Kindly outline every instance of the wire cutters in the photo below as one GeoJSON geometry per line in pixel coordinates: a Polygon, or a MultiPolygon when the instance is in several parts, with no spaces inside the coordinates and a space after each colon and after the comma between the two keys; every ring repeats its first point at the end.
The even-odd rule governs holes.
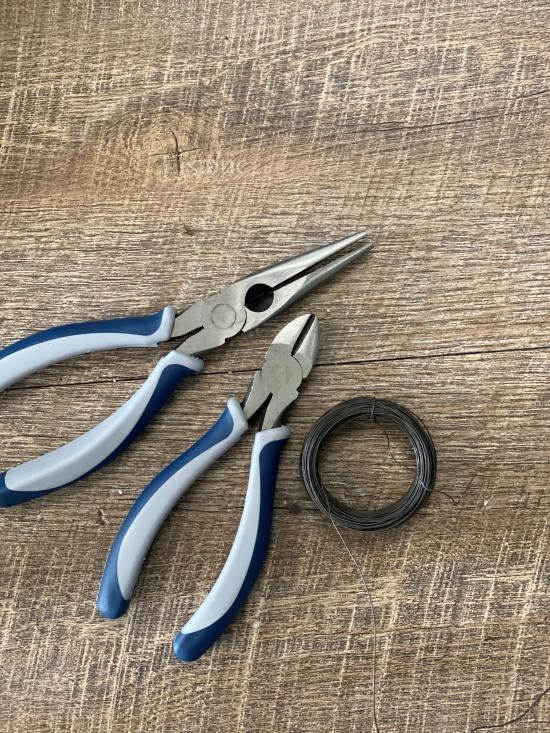
{"type": "Polygon", "coordinates": [[[174,640],[174,652],[183,661],[194,661],[211,646],[232,620],[250,592],[261,569],[267,550],[271,528],[275,484],[281,451],[289,436],[289,429],[281,424],[284,412],[298,396],[298,390],[303,380],[309,375],[317,356],[319,344],[319,326],[316,318],[308,314],[296,318],[281,330],[268,349],[263,367],[255,373],[241,405],[235,398],[230,398],[220,417],[198,441],[158,474],[139,495],[122,525],[110,550],[98,596],[98,609],[105,618],[117,618],[127,610],[138,576],[148,551],[165,519],[179,500],[200,475],[242,437],[248,428],[250,420],[265,406],[265,414],[261,428],[256,434],[252,451],[249,483],[241,519],[233,545],[220,575],[202,604],[174,640]]]}
{"type": "Polygon", "coordinates": [[[370,249],[373,245],[365,244],[316,270],[314,266],[365,236],[366,230],[250,274],[226,286],[219,292],[195,303],[178,314],[172,305],[150,316],[69,324],[38,332],[0,351],[0,391],[41,368],[84,353],[124,347],[155,346],[164,341],[179,338],[184,339],[179,346],[160,359],[143,385],[115,412],[89,431],[61,447],[0,474],[0,506],[15,505],[54,491],[79,479],[103,466],[124,450],[146,426],[183,378],[201,371],[204,362],[196,356],[224,344],[231,337],[261,325],[370,249]]]}

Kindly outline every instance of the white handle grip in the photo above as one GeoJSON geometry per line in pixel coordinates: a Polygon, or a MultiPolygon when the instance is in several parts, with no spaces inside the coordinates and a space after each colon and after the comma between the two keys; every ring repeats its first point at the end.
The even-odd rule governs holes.
{"type": "Polygon", "coordinates": [[[269,543],[272,520],[274,493],[280,454],[289,436],[288,428],[283,426],[258,432],[253,446],[249,482],[243,511],[234,542],[225,564],[216,582],[199,608],[177,636],[174,642],[174,653],[183,661],[194,661],[204,654],[232,621],[248,596],[262,567],[269,543]]]}
{"type": "Polygon", "coordinates": [[[25,377],[49,365],[83,354],[103,350],[127,347],[147,347],[154,346],[170,338],[175,317],[175,310],[171,305],[150,316],[122,318],[108,320],[69,324],[41,331],[23,339],[0,351],[0,392],[25,377]]]}
{"type": "Polygon", "coordinates": [[[172,393],[179,382],[186,376],[197,373],[202,369],[203,363],[200,359],[172,351],[160,360],[145,382],[133,396],[115,412],[88,432],[59,448],[0,474],[0,506],[12,506],[54,491],[96,470],[122,452],[127,446],[144,428],[172,393]]]}
{"type": "Polygon", "coordinates": [[[150,547],[169,513],[198,477],[234,444],[239,440],[248,427],[246,418],[238,401],[232,397],[217,421],[196,443],[160,472],[140,494],[123,523],[109,553],[98,596],[98,609],[105,618],[117,618],[126,612],[140,571],[150,547]]]}

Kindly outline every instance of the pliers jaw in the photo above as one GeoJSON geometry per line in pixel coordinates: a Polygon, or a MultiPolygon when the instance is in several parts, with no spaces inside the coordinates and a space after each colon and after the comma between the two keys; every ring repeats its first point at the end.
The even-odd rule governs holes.
{"type": "Polygon", "coordinates": [[[371,249],[372,245],[368,243],[315,270],[314,266],[339,252],[365,236],[366,230],[295,257],[290,258],[246,276],[226,286],[218,293],[208,298],[196,302],[176,317],[171,338],[186,337],[177,350],[192,355],[197,355],[222,345],[225,341],[242,331],[246,332],[264,323],[371,249]]]}
{"type": "Polygon", "coordinates": [[[264,405],[266,409],[262,426],[262,430],[279,426],[286,410],[296,399],[302,382],[309,374],[318,354],[319,344],[319,323],[317,318],[310,314],[305,314],[293,320],[282,329],[269,347],[264,364],[254,375],[242,405],[245,416],[249,422],[264,405]]]}

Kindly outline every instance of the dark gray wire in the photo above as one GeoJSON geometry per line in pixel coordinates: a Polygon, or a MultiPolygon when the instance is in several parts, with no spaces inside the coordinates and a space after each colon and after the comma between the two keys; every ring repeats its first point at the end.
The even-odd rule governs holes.
{"type": "Polygon", "coordinates": [[[354,564],[366,593],[371,612],[373,627],[373,643],[372,666],[371,678],[372,684],[372,704],[373,722],[376,733],[382,733],[379,724],[377,709],[377,681],[376,674],[377,656],[378,634],[375,609],[372,594],[360,565],[333,519],[332,515],[328,515],[332,524],[343,545],[354,564]]]}
{"type": "Polygon", "coordinates": [[[355,565],[368,598],[372,616],[373,630],[372,681],[372,710],[374,727],[377,733],[381,733],[377,710],[377,684],[376,675],[377,653],[377,626],[375,610],[371,592],[359,563],[346,542],[336,523],[352,529],[371,531],[397,526],[408,519],[425,502],[432,490],[435,482],[437,461],[435,447],[428,431],[419,418],[410,411],[393,402],[372,397],[359,397],[337,405],[323,415],[308,434],[304,443],[301,460],[303,478],[309,494],[320,511],[328,517],[348,553],[355,565]],[[403,497],[389,506],[379,510],[363,511],[353,509],[333,496],[325,487],[320,476],[320,459],[324,442],[335,431],[358,418],[365,418],[371,421],[385,420],[397,426],[409,438],[416,460],[416,475],[409,489],[403,497]]]}
{"type": "Polygon", "coordinates": [[[476,731],[495,729],[502,729],[522,720],[540,701],[544,696],[550,692],[550,687],[548,687],[538,694],[528,707],[515,717],[500,724],[479,725],[472,729],[471,729],[470,733],[476,733],[476,731]]]}
{"type": "Polygon", "coordinates": [[[423,505],[430,495],[435,483],[437,467],[436,450],[429,432],[421,420],[411,411],[392,401],[365,396],[345,401],[333,407],[317,421],[304,441],[301,458],[303,480],[310,497],[321,512],[343,526],[360,531],[374,531],[396,527],[407,520],[423,505]],[[386,507],[373,510],[356,510],[332,495],[323,484],[320,474],[320,460],[325,441],[338,427],[360,417],[373,421],[384,420],[393,424],[405,434],[411,444],[416,462],[416,474],[409,488],[401,498],[386,507]]]}
{"type": "MultiPolygon", "coordinates": [[[[437,465],[435,446],[427,429],[419,418],[409,410],[393,402],[372,397],[359,397],[335,406],[325,413],[314,426],[306,438],[302,451],[301,463],[304,482],[310,496],[320,511],[328,517],[355,565],[367,595],[372,613],[373,631],[372,706],[374,728],[381,733],[377,713],[376,661],[377,653],[377,628],[375,611],[371,593],[359,564],[336,525],[335,521],[348,528],[369,531],[397,526],[412,516],[424,503],[434,489],[437,465]],[[381,510],[357,511],[335,498],[325,487],[321,480],[319,468],[322,445],[329,435],[343,425],[359,418],[371,420],[383,419],[395,425],[405,433],[411,443],[416,461],[416,476],[406,494],[399,500],[381,510]]],[[[470,733],[477,731],[502,729],[522,720],[550,691],[549,687],[538,694],[527,708],[513,718],[499,724],[483,724],[471,729],[470,733]]]]}

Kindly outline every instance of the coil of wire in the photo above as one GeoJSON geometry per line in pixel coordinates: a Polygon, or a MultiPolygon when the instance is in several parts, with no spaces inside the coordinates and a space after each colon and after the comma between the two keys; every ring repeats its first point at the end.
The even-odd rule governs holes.
{"type": "Polygon", "coordinates": [[[361,531],[375,531],[396,527],[409,519],[428,499],[434,487],[437,469],[437,457],[435,447],[429,432],[421,419],[410,410],[392,401],[366,396],[361,396],[338,404],[325,413],[315,424],[306,438],[302,449],[301,466],[304,483],[311,498],[319,510],[342,526],[361,531]],[[358,418],[365,418],[374,422],[385,421],[391,423],[404,433],[410,442],[416,462],[416,471],[414,479],[405,494],[396,501],[380,509],[356,510],[334,496],[323,483],[320,471],[320,461],[327,438],[337,429],[358,418]]]}

